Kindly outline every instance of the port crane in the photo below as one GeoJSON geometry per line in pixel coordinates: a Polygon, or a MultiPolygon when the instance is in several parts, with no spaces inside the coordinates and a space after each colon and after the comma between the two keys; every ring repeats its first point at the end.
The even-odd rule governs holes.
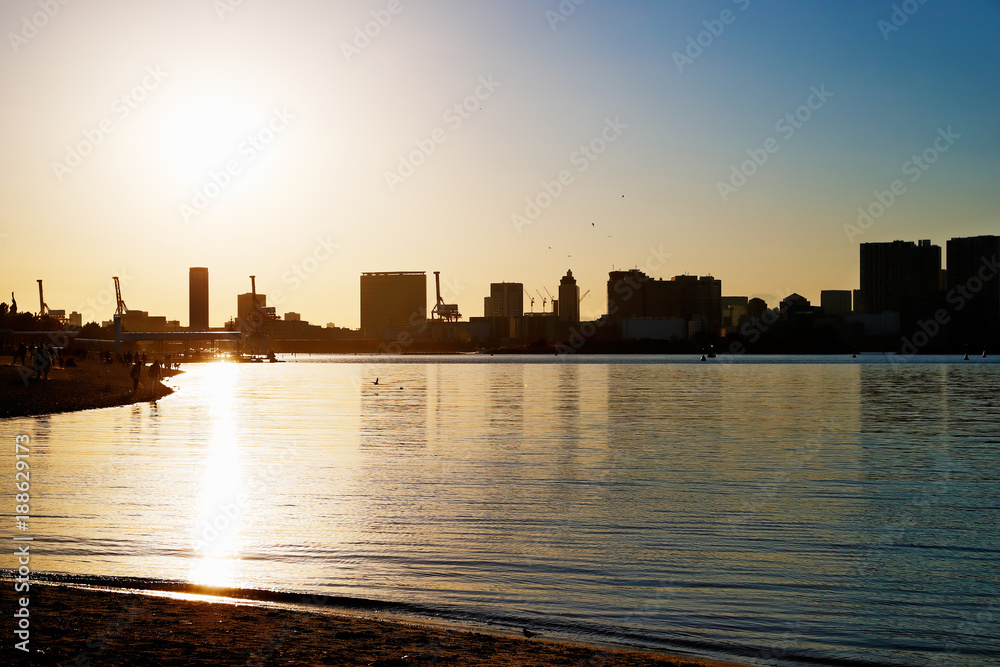
{"type": "Polygon", "coordinates": [[[43,316],[47,314],[49,310],[47,305],[44,300],[43,289],[43,281],[40,279],[38,279],[39,299],[40,304],[39,317],[43,316]]]}
{"type": "Polygon", "coordinates": [[[128,309],[121,295],[120,282],[119,277],[115,276],[114,275],[113,280],[115,284],[116,300],[116,307],[115,316],[122,316],[126,314],[128,309]]]}
{"type": "Polygon", "coordinates": [[[535,303],[535,300],[533,296],[531,296],[530,292],[529,294],[526,288],[523,288],[525,294],[528,298],[530,303],[530,311],[533,315],[533,307],[535,303]]]}
{"type": "Polygon", "coordinates": [[[542,312],[544,315],[547,302],[547,300],[536,288],[536,294],[538,294],[539,298],[542,302],[542,308],[543,308],[542,312]]]}
{"type": "Polygon", "coordinates": [[[441,295],[440,282],[440,271],[434,271],[436,287],[436,302],[431,314],[433,319],[435,318],[449,322],[457,322],[461,316],[459,312],[457,304],[445,304],[441,295]]]}
{"type": "Polygon", "coordinates": [[[247,317],[248,321],[242,331],[246,349],[250,350],[251,354],[263,354],[263,350],[267,347],[269,337],[266,326],[269,321],[276,318],[262,308],[257,298],[255,276],[251,274],[251,307],[247,317]]]}

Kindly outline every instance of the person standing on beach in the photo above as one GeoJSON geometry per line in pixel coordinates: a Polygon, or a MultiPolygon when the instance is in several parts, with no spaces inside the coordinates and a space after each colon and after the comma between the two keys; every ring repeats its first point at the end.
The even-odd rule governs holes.
{"type": "Polygon", "coordinates": [[[133,382],[133,388],[132,392],[135,393],[138,387],[141,375],[142,365],[137,359],[130,372],[130,376],[133,382]]]}
{"type": "Polygon", "coordinates": [[[159,391],[160,386],[161,372],[160,363],[158,359],[152,363],[149,369],[150,387],[150,394],[155,398],[159,391]]]}
{"type": "Polygon", "coordinates": [[[13,366],[17,364],[22,366],[26,365],[27,352],[27,348],[23,341],[19,343],[19,344],[14,354],[12,361],[10,365],[13,366]]]}

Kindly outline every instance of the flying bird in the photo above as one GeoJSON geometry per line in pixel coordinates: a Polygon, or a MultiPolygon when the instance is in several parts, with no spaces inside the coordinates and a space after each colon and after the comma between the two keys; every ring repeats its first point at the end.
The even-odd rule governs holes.
{"type": "Polygon", "coordinates": [[[374,385],[378,385],[379,383],[379,378],[375,378],[377,379],[373,382],[374,385]]]}

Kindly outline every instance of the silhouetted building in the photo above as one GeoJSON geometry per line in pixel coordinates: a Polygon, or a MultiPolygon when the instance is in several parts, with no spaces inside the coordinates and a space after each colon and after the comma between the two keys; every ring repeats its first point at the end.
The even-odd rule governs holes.
{"type": "Polygon", "coordinates": [[[867,308],[864,300],[862,291],[856,288],[853,292],[853,303],[852,314],[860,314],[867,313],[867,308]]]}
{"type": "Polygon", "coordinates": [[[722,326],[728,328],[737,326],[741,318],[747,315],[748,307],[748,297],[742,296],[721,297],[722,326]]]}
{"type": "Polygon", "coordinates": [[[768,308],[765,300],[755,297],[749,300],[747,310],[747,316],[750,318],[761,318],[768,308]]]}
{"type": "Polygon", "coordinates": [[[135,332],[162,332],[177,331],[181,328],[178,320],[169,320],[164,316],[151,316],[147,311],[133,310],[127,310],[125,314],[121,316],[121,323],[124,331],[135,332]]]}
{"type": "Polygon", "coordinates": [[[688,323],[688,337],[706,335],[713,337],[718,336],[722,328],[721,281],[709,276],[676,276],[669,280],[652,280],[641,271],[635,269],[627,271],[617,271],[609,273],[608,290],[608,317],[614,319],[639,318],[680,318],[688,323]]]}
{"type": "Polygon", "coordinates": [[[189,329],[193,331],[207,331],[209,327],[209,272],[207,267],[190,267],[189,272],[189,329]]]}
{"type": "Polygon", "coordinates": [[[298,322],[302,321],[300,313],[294,312],[288,312],[283,315],[283,320],[287,322],[298,322]]]}
{"type": "Polygon", "coordinates": [[[976,348],[1000,344],[1000,277],[997,273],[997,264],[1000,259],[1000,236],[980,236],[964,238],[955,238],[947,241],[947,289],[946,304],[951,311],[953,319],[948,325],[949,341],[956,344],[972,345],[976,348]]]}
{"type": "Polygon", "coordinates": [[[83,319],[82,314],[76,311],[72,311],[68,317],[68,321],[70,326],[77,327],[83,327],[83,319]]]}
{"type": "Polygon", "coordinates": [[[568,270],[566,275],[561,279],[558,291],[558,305],[554,309],[558,308],[558,317],[561,322],[568,323],[578,323],[580,320],[579,308],[580,304],[580,293],[577,281],[573,278],[572,271],[568,270]]]}
{"type": "Polygon", "coordinates": [[[490,283],[490,296],[485,304],[486,308],[484,317],[499,317],[518,318],[523,316],[524,312],[523,302],[524,294],[524,288],[522,283],[490,283]]]}
{"type": "Polygon", "coordinates": [[[827,314],[845,317],[852,312],[852,290],[821,290],[821,306],[827,314]]]}
{"type": "Polygon", "coordinates": [[[920,318],[929,316],[937,304],[941,291],[941,248],[926,240],[921,240],[918,245],[912,242],[896,241],[889,243],[861,243],[860,248],[860,281],[864,313],[877,315],[887,311],[899,313],[901,330],[912,330],[920,318]]]}
{"type": "MultiPolygon", "coordinates": [[[[253,309],[253,293],[245,293],[237,295],[237,319],[245,321],[249,321],[250,315],[253,309]]],[[[261,309],[266,308],[266,295],[259,293],[256,294],[257,304],[261,309]]]]}
{"type": "Polygon", "coordinates": [[[361,310],[361,329],[363,337],[380,338],[393,336],[393,332],[405,329],[424,328],[427,314],[426,272],[375,272],[362,274],[360,282],[361,310]]]}
{"type": "Polygon", "coordinates": [[[607,313],[610,318],[621,318],[646,317],[645,294],[643,287],[650,279],[641,271],[636,269],[625,271],[610,271],[607,287],[607,313]]]}

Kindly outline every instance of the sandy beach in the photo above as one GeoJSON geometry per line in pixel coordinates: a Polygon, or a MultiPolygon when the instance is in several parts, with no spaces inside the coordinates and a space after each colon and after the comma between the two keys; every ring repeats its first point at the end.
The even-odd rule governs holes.
{"type": "MultiPolygon", "coordinates": [[[[8,357],[6,363],[0,366],[0,418],[38,415],[117,406],[152,400],[154,396],[150,388],[148,372],[149,364],[145,365],[137,392],[133,393],[128,367],[121,364],[107,365],[93,359],[79,362],[78,366],[63,368],[53,367],[47,380],[30,379],[32,369],[22,366],[10,366],[8,357]]],[[[155,399],[170,394],[173,390],[161,384],[155,395],[155,399]]],[[[164,370],[161,375],[169,377],[181,371],[164,370]]]]}
{"type": "MultiPolygon", "coordinates": [[[[395,667],[433,665],[481,667],[669,667],[674,666],[737,667],[731,663],[701,661],[651,653],[615,650],[497,633],[491,634],[452,626],[379,618],[376,613],[351,614],[328,609],[309,611],[232,600],[204,601],[33,583],[30,590],[30,655],[5,648],[4,653],[14,658],[13,664],[122,666],[127,665],[319,665],[395,667]]],[[[10,579],[2,581],[4,610],[16,608],[14,585],[10,579]]]]}

